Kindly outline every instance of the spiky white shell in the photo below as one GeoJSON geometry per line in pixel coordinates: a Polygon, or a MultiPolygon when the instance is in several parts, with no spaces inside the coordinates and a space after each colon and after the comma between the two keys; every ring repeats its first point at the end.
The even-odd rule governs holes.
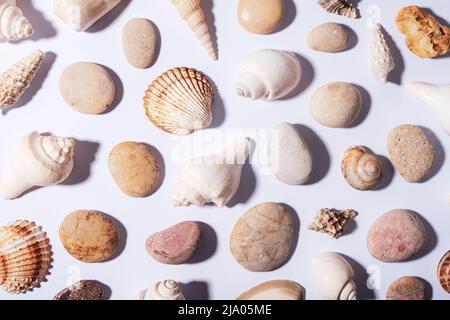
{"type": "Polygon", "coordinates": [[[24,17],[23,12],[15,5],[15,1],[0,1],[0,42],[17,41],[26,38],[30,37],[33,33],[33,29],[30,23],[26,17],[24,17]]]}
{"type": "Polygon", "coordinates": [[[395,62],[390,49],[386,41],[382,28],[380,24],[376,24],[373,29],[372,34],[372,71],[374,75],[380,83],[385,84],[387,83],[389,73],[395,69],[395,62]]]}

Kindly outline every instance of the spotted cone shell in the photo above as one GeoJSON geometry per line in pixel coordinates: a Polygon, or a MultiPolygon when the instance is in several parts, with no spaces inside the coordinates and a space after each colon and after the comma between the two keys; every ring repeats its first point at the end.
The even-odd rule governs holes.
{"type": "Polygon", "coordinates": [[[438,277],[441,285],[444,290],[448,293],[450,293],[450,249],[441,259],[438,268],[438,277]]]}
{"type": "Polygon", "coordinates": [[[15,294],[24,293],[38,286],[48,275],[52,260],[52,253],[50,244],[45,232],[33,222],[22,220],[18,220],[0,228],[0,286],[9,293],[15,294]]]}
{"type": "Polygon", "coordinates": [[[195,130],[205,128],[210,126],[212,119],[212,106],[214,98],[214,87],[208,78],[200,72],[194,69],[183,67],[179,67],[167,71],[161,75],[150,84],[144,98],[144,106],[146,114],[150,121],[157,127],[171,134],[182,135],[190,134],[195,130]]]}

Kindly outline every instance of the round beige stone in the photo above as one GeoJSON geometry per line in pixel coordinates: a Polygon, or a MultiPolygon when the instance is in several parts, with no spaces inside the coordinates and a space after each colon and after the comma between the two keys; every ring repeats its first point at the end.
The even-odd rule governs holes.
{"type": "Polygon", "coordinates": [[[69,65],[62,73],[59,82],[60,92],[67,104],[77,111],[86,114],[90,114],[94,115],[104,113],[110,107],[114,100],[115,96],[115,86],[113,78],[107,70],[103,67],[94,63],[84,62],[79,62],[69,65]]]}
{"type": "Polygon", "coordinates": [[[406,276],[398,279],[391,284],[388,289],[386,297],[387,300],[427,300],[426,291],[426,284],[425,280],[417,277],[410,276],[406,276]]]}
{"type": "Polygon", "coordinates": [[[343,51],[349,48],[351,41],[351,35],[349,31],[346,27],[342,25],[337,23],[330,22],[318,26],[313,29],[309,34],[307,40],[309,47],[314,50],[319,51],[333,53],[343,51]]]}
{"type": "Polygon", "coordinates": [[[129,63],[136,68],[145,69],[151,66],[155,58],[157,47],[157,33],[153,23],[146,19],[137,18],[129,21],[124,27],[122,35],[122,44],[125,55],[129,63]]]}
{"type": "Polygon", "coordinates": [[[240,0],[238,5],[237,14],[240,25],[248,32],[256,34],[266,34],[274,32],[280,25],[283,21],[285,12],[285,7],[284,0],[240,0]]]}

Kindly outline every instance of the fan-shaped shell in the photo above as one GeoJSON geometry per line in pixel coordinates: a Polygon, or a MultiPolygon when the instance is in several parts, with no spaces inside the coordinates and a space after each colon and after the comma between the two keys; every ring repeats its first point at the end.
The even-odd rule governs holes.
{"type": "Polygon", "coordinates": [[[450,293],[450,249],[441,259],[438,266],[438,277],[441,285],[444,290],[448,293],[450,293]]]}
{"type": "Polygon", "coordinates": [[[346,151],[342,163],[342,172],[345,179],[349,185],[358,190],[362,191],[372,189],[381,181],[383,174],[382,164],[381,163],[377,156],[376,156],[366,148],[359,146],[353,146],[346,151]]]}
{"type": "Polygon", "coordinates": [[[304,288],[299,284],[293,281],[285,280],[272,280],[260,284],[254,287],[240,295],[236,300],[304,300],[305,292],[304,288]]]}
{"type": "Polygon", "coordinates": [[[357,17],[357,15],[356,8],[353,7],[349,1],[350,0],[318,0],[318,4],[323,7],[326,11],[331,13],[345,16],[353,19],[357,17]]]}
{"type": "Polygon", "coordinates": [[[205,128],[210,126],[212,119],[212,106],[214,98],[214,87],[208,78],[200,72],[191,68],[181,67],[169,70],[155,79],[149,87],[144,98],[144,107],[147,116],[155,126],[169,133],[180,135],[185,135],[191,133],[195,130],[205,128]]]}
{"type": "Polygon", "coordinates": [[[45,279],[51,266],[52,258],[51,246],[45,232],[33,222],[23,220],[19,220],[0,228],[0,284],[7,292],[15,294],[23,293],[36,287],[45,279]]]}

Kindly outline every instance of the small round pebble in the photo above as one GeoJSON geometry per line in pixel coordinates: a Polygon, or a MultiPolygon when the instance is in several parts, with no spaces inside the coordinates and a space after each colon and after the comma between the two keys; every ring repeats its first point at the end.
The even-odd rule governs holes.
{"type": "Polygon", "coordinates": [[[89,263],[102,262],[111,258],[117,250],[119,241],[119,233],[116,225],[104,214],[96,211],[86,210],[80,210],[72,213],[65,217],[59,229],[60,240],[67,251],[75,258],[83,262],[89,263]]]}
{"type": "Polygon", "coordinates": [[[310,101],[310,111],[313,118],[320,123],[325,126],[333,128],[344,128],[349,126],[356,120],[362,108],[362,96],[358,88],[351,84],[340,82],[333,82],[325,85],[318,89],[313,95],[310,101]]]}
{"type": "Polygon", "coordinates": [[[157,47],[157,33],[153,23],[147,19],[137,18],[129,21],[124,27],[122,35],[122,44],[125,55],[129,63],[136,68],[145,69],[151,66],[155,58],[157,47]]]}
{"type": "Polygon", "coordinates": [[[393,164],[403,178],[408,182],[413,183],[422,181],[431,171],[435,162],[435,151],[433,145],[422,129],[413,125],[402,125],[393,129],[389,135],[388,140],[388,150],[393,164]]]}
{"type": "Polygon", "coordinates": [[[161,263],[175,265],[184,264],[193,258],[198,248],[202,234],[202,230],[199,223],[190,221],[186,221],[175,225],[167,229],[152,235],[147,239],[145,246],[147,251],[150,256],[161,263]]]}
{"type": "Polygon", "coordinates": [[[399,262],[408,260],[424,248],[427,238],[427,234],[426,229],[420,217],[412,211],[402,209],[398,209],[386,213],[376,220],[369,230],[367,238],[367,248],[374,258],[384,262],[399,262]]]}
{"type": "Polygon", "coordinates": [[[423,279],[416,277],[410,276],[406,276],[398,279],[391,284],[388,289],[386,297],[387,300],[427,300],[426,295],[426,285],[423,279]]]}
{"type": "Polygon", "coordinates": [[[285,7],[284,0],[240,0],[238,5],[237,14],[240,25],[248,32],[256,34],[268,34],[276,31],[283,21],[285,12],[285,7]]]}
{"type": "Polygon", "coordinates": [[[351,40],[351,35],[347,27],[340,24],[336,23],[329,22],[318,26],[313,29],[309,34],[307,40],[309,47],[314,50],[323,52],[334,53],[346,50],[350,46],[351,40]]]}
{"type": "Polygon", "coordinates": [[[152,193],[158,185],[160,177],[160,171],[158,161],[154,153],[147,144],[132,142],[124,142],[115,146],[110,153],[108,163],[110,172],[114,180],[121,190],[126,194],[133,197],[145,197],[152,193]]]}
{"type": "Polygon", "coordinates": [[[235,259],[247,270],[257,272],[272,271],[282,265],[287,259],[291,251],[294,237],[294,225],[293,218],[286,208],[280,204],[274,203],[263,203],[248,210],[236,223],[232,231],[230,242],[230,249],[235,259]]]}
{"type": "Polygon", "coordinates": [[[86,114],[94,115],[104,113],[110,107],[114,100],[115,96],[115,86],[113,78],[107,70],[103,67],[94,63],[83,62],[80,62],[69,65],[62,73],[59,82],[60,92],[67,104],[77,111],[86,114]]]}
{"type": "Polygon", "coordinates": [[[82,280],[77,282],[71,286],[63,290],[56,295],[53,299],[54,300],[103,300],[104,296],[104,286],[97,281],[89,280],[82,280]]]}

